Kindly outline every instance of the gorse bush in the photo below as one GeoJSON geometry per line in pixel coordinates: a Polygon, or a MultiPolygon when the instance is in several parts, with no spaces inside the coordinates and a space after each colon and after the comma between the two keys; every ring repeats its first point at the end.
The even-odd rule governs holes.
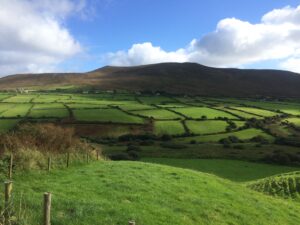
{"type": "Polygon", "coordinates": [[[58,167],[61,165],[65,165],[66,159],[66,153],[72,153],[72,161],[85,161],[87,152],[91,158],[95,158],[97,153],[95,152],[101,150],[76,136],[73,129],[60,127],[53,124],[22,124],[13,132],[5,134],[0,136],[0,171],[2,170],[6,171],[8,165],[10,152],[14,154],[14,166],[21,170],[38,169],[45,169],[47,166],[47,160],[50,155],[53,160],[53,166],[58,167]]]}
{"type": "Polygon", "coordinates": [[[35,149],[41,152],[61,153],[65,153],[76,149],[80,149],[87,148],[87,144],[78,138],[75,134],[73,128],[65,128],[51,124],[23,124],[18,127],[14,132],[6,134],[0,135],[0,148],[6,150],[15,152],[20,150],[29,149],[35,149]]]}

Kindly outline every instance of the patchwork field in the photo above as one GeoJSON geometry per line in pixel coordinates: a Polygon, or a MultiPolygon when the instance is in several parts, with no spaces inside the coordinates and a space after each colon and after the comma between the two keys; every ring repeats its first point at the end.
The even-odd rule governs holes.
{"type": "MultiPolygon", "coordinates": [[[[250,119],[254,118],[261,121],[266,117],[273,117],[277,115],[282,115],[286,118],[284,120],[299,126],[299,118],[291,115],[283,110],[284,106],[286,110],[296,110],[300,103],[286,102],[265,102],[246,99],[244,100],[227,98],[229,99],[197,97],[180,97],[149,95],[136,95],[132,93],[126,93],[104,92],[89,94],[59,93],[42,93],[34,92],[27,94],[4,93],[0,94],[0,118],[5,119],[16,119],[40,121],[47,119],[63,123],[67,120],[68,126],[77,126],[77,124],[95,124],[99,125],[111,124],[109,130],[114,131],[113,126],[139,124],[144,126],[141,133],[134,130],[122,128],[122,132],[114,132],[115,134],[120,133],[120,135],[142,133],[153,134],[157,136],[168,135],[173,136],[174,140],[187,143],[193,140],[200,142],[217,142],[221,139],[233,136],[247,142],[251,139],[257,136],[262,136],[272,142],[277,134],[284,137],[297,136],[294,131],[286,125],[281,125],[281,119],[275,119],[271,124],[259,125],[263,127],[257,127],[257,123],[252,125],[250,119]],[[262,130],[269,130],[268,134],[262,130]]],[[[102,131],[98,131],[96,126],[94,131],[85,132],[94,136],[100,134],[97,138],[107,137],[102,131]]],[[[3,130],[7,130],[3,125],[3,130]]]]}
{"type": "Polygon", "coordinates": [[[185,133],[185,130],[181,121],[156,121],[154,130],[155,134],[160,135],[168,134],[173,135],[180,135],[185,133]]]}
{"type": "Polygon", "coordinates": [[[219,121],[215,120],[209,121],[192,121],[188,120],[187,122],[186,120],[186,125],[192,134],[209,134],[214,133],[225,132],[228,125],[229,124],[225,121],[219,121]]]}
{"type": "Polygon", "coordinates": [[[144,110],[136,111],[133,113],[142,116],[144,116],[150,118],[152,118],[160,120],[169,120],[176,119],[180,119],[184,118],[182,116],[170,111],[163,109],[155,109],[151,110],[144,110]]]}
{"type": "Polygon", "coordinates": [[[228,113],[213,109],[204,107],[187,107],[183,108],[174,108],[173,110],[189,118],[196,119],[202,119],[200,118],[205,117],[208,119],[214,119],[220,117],[225,117],[229,119],[237,119],[236,117],[228,113]]]}
{"type": "Polygon", "coordinates": [[[251,139],[257,136],[261,136],[267,139],[268,140],[273,141],[274,139],[273,137],[267,134],[261,130],[253,128],[249,129],[243,130],[242,131],[230,132],[224,134],[208,135],[202,136],[198,136],[185,138],[181,138],[178,140],[185,142],[189,142],[193,140],[197,141],[198,142],[217,142],[221,140],[222,139],[227,138],[231,136],[234,136],[241,140],[245,140],[246,141],[251,139]]]}
{"type": "Polygon", "coordinates": [[[127,123],[135,123],[140,124],[138,123],[143,123],[143,119],[135,116],[129,115],[117,109],[83,109],[74,109],[73,112],[76,119],[76,120],[81,121],[85,121],[106,122],[127,123]]]}

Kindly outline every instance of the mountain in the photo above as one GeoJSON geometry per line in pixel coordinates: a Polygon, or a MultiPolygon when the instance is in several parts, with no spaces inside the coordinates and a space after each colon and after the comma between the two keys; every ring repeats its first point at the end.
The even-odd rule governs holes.
{"type": "Polygon", "coordinates": [[[163,91],[168,93],[183,94],[193,94],[211,96],[246,97],[262,96],[279,97],[300,97],[300,75],[292,72],[276,70],[252,70],[213,68],[194,63],[161,63],[149,65],[130,67],[114,67],[108,66],[86,73],[58,73],[36,74],[14,75],[8,76],[0,79],[0,89],[11,89],[23,87],[25,88],[40,87],[40,89],[47,87],[57,87],[65,85],[73,85],[81,87],[86,87],[86,86],[98,88],[104,90],[121,89],[135,91],[141,91],[145,90],[152,91],[163,91]]]}

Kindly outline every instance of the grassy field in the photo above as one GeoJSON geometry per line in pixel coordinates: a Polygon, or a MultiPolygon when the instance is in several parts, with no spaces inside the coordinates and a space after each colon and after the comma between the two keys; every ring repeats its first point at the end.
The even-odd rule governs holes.
{"type": "Polygon", "coordinates": [[[191,133],[196,134],[208,134],[221,132],[225,132],[228,125],[229,124],[225,121],[222,121],[212,120],[210,121],[186,121],[186,124],[189,129],[191,133]]]}
{"type": "Polygon", "coordinates": [[[300,127],[300,118],[290,118],[285,121],[288,121],[290,123],[294,124],[296,126],[300,127]]]}
{"type": "Polygon", "coordinates": [[[172,166],[181,168],[192,169],[194,170],[212,174],[227,179],[238,182],[243,182],[256,180],[271,176],[278,174],[296,171],[300,170],[300,168],[296,167],[279,166],[267,164],[248,162],[236,160],[210,159],[186,159],[164,158],[143,158],[142,161],[172,166]]]}
{"type": "Polygon", "coordinates": [[[32,109],[29,114],[28,117],[37,118],[42,118],[46,117],[53,118],[64,118],[69,116],[69,113],[67,109],[65,108],[50,108],[48,109],[32,109]]]}
{"type": "Polygon", "coordinates": [[[266,117],[270,117],[278,115],[279,114],[271,111],[261,109],[246,107],[232,107],[235,109],[245,112],[254,114],[260,116],[266,117]]]}
{"type": "Polygon", "coordinates": [[[117,109],[91,109],[83,110],[75,109],[77,110],[73,110],[76,120],[81,121],[87,121],[106,122],[127,123],[135,123],[140,124],[144,122],[145,121],[141,118],[134,116],[129,115],[117,109]]]}
{"type": "Polygon", "coordinates": [[[154,133],[158,135],[168,134],[173,135],[180,135],[185,133],[185,130],[181,122],[182,121],[156,121],[155,124],[154,129],[154,133]]]}
{"type": "Polygon", "coordinates": [[[42,196],[45,191],[52,191],[52,224],[61,225],[100,224],[127,224],[129,220],[135,220],[137,224],[152,225],[162,225],[227,224],[242,224],[246,225],[261,224],[276,224],[280,225],[285,224],[298,225],[300,206],[294,202],[277,199],[255,192],[240,184],[205,173],[165,166],[133,162],[97,162],[84,166],[72,167],[65,170],[55,170],[50,173],[38,172],[21,173],[14,176],[14,194],[15,204],[19,204],[17,200],[22,194],[22,200],[26,215],[22,220],[23,224],[35,225],[40,224],[42,208],[42,196]]]}
{"type": "Polygon", "coordinates": [[[274,138],[261,130],[253,128],[244,130],[241,131],[231,132],[223,134],[212,135],[198,136],[193,137],[181,138],[178,140],[185,142],[190,142],[191,140],[195,140],[199,142],[217,142],[222,139],[231,136],[235,136],[239,138],[241,140],[248,140],[256,136],[262,136],[271,141],[273,141],[274,138]]]}
{"type": "Polygon", "coordinates": [[[260,116],[251,114],[244,112],[232,109],[233,108],[228,109],[230,108],[219,107],[218,108],[226,111],[233,114],[243,118],[246,119],[256,118],[257,119],[262,119],[262,117],[260,116]]]}
{"type": "Polygon", "coordinates": [[[179,119],[183,118],[183,117],[177,114],[167,110],[163,109],[154,109],[152,110],[147,110],[135,111],[134,113],[138,115],[145,116],[151,118],[151,117],[155,119],[162,119],[166,120],[179,119]]]}
{"type": "Polygon", "coordinates": [[[173,110],[186,116],[190,118],[196,119],[200,119],[203,116],[207,117],[209,119],[214,119],[218,117],[225,117],[231,119],[237,119],[233,115],[217,110],[209,108],[203,107],[187,107],[185,108],[174,108],[173,110]]]}
{"type": "Polygon", "coordinates": [[[30,104],[17,104],[12,107],[11,107],[5,111],[1,113],[1,117],[25,117],[29,111],[29,109],[33,106],[30,104]]]}

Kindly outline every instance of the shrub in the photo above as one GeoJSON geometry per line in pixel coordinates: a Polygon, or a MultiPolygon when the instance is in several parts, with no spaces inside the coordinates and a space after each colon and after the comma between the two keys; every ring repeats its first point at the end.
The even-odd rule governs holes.
{"type": "Polygon", "coordinates": [[[269,141],[264,137],[260,135],[254,137],[249,141],[256,142],[262,144],[269,144],[269,141]]]}

